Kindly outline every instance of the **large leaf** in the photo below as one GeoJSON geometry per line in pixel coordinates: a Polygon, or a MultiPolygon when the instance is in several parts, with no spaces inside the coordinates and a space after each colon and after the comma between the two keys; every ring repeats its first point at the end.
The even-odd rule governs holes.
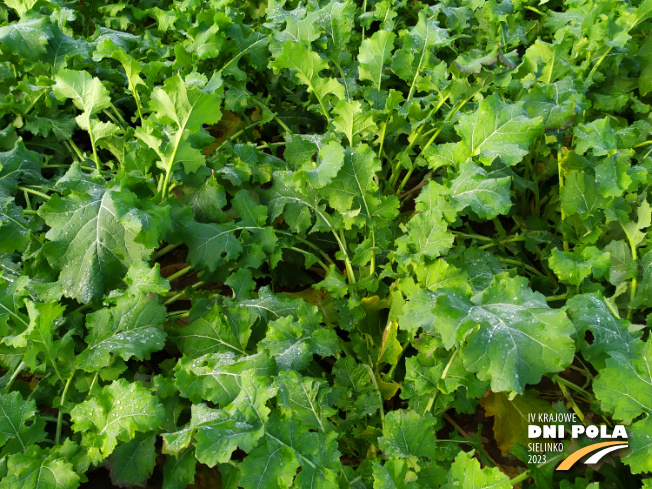
{"type": "Polygon", "coordinates": [[[134,198],[125,191],[107,190],[99,184],[92,184],[83,187],[64,198],[55,195],[39,209],[39,215],[44,218],[50,229],[46,235],[50,242],[45,245],[44,250],[52,266],[60,272],[59,279],[65,295],[76,299],[84,303],[101,298],[106,291],[116,287],[130,264],[144,260],[149,254],[144,246],[136,242],[136,235],[118,220],[118,208],[122,207],[121,200],[134,198]]]}
{"type": "Polygon", "coordinates": [[[24,401],[18,392],[11,392],[10,394],[0,394],[0,410],[2,414],[0,416],[0,446],[7,446],[10,451],[25,451],[29,447],[41,441],[45,438],[44,422],[41,417],[36,415],[36,406],[34,401],[24,401]]]}
{"type": "Polygon", "coordinates": [[[611,358],[606,360],[606,368],[602,369],[593,384],[594,391],[604,410],[613,414],[615,418],[623,420],[631,420],[643,413],[652,414],[652,372],[649,367],[652,362],[652,343],[648,341],[640,357],[628,357],[618,352],[611,353],[611,358]]]}
{"type": "Polygon", "coordinates": [[[524,278],[508,278],[503,275],[497,277],[488,289],[480,296],[475,296],[471,299],[455,291],[438,297],[434,311],[437,317],[435,326],[440,333],[446,347],[450,348],[464,340],[468,344],[460,346],[465,365],[482,380],[490,380],[493,392],[514,391],[522,394],[526,384],[538,384],[543,374],[561,371],[570,364],[574,356],[574,343],[570,335],[574,333],[574,328],[564,312],[549,308],[543,296],[530,290],[524,278]]]}
{"type": "Polygon", "coordinates": [[[474,156],[478,156],[479,160],[486,165],[493,163],[494,159],[499,158],[509,166],[519,163],[527,153],[530,145],[535,138],[543,132],[543,125],[541,117],[530,118],[524,108],[522,102],[508,104],[504,102],[496,95],[491,95],[483,100],[474,114],[462,116],[456,130],[460,135],[468,153],[474,156]]]}

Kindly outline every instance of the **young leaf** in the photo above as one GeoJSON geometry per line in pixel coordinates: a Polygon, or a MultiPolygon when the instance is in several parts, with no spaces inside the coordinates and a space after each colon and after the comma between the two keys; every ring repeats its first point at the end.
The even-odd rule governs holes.
{"type": "Polygon", "coordinates": [[[468,453],[461,451],[456,457],[452,465],[448,475],[448,480],[446,484],[442,486],[442,489],[472,489],[479,487],[498,489],[510,489],[512,485],[509,478],[501,472],[497,467],[491,468],[481,468],[479,463],[476,459],[472,458],[473,452],[468,453]]]}
{"type": "Polygon", "coordinates": [[[435,453],[435,420],[429,412],[422,416],[413,411],[403,410],[397,410],[388,414],[385,419],[385,427],[383,431],[383,437],[379,439],[379,446],[388,457],[395,458],[406,458],[433,457],[435,453]]]}
{"type": "Polygon", "coordinates": [[[461,138],[468,154],[478,157],[483,164],[490,165],[496,158],[500,158],[506,165],[512,166],[520,162],[527,153],[530,146],[536,137],[544,131],[542,117],[530,118],[524,108],[522,102],[507,104],[494,94],[481,101],[478,110],[471,115],[465,115],[461,117],[456,129],[461,138]]]}
{"type": "Polygon", "coordinates": [[[500,214],[507,214],[512,204],[510,197],[510,189],[511,181],[510,177],[489,178],[485,170],[470,162],[461,165],[459,176],[451,182],[450,194],[459,212],[469,206],[479,217],[486,219],[492,219],[500,214]]]}
{"type": "Polygon", "coordinates": [[[155,447],[156,437],[139,434],[136,438],[127,443],[118,445],[107,461],[109,468],[113,484],[123,487],[126,486],[144,486],[151,475],[154,468],[156,455],[155,447]]]}
{"type": "Polygon", "coordinates": [[[82,445],[86,447],[90,458],[93,463],[99,463],[113,452],[119,441],[127,442],[135,438],[137,432],[146,432],[157,428],[164,418],[164,410],[154,395],[139,382],[129,383],[124,379],[120,379],[101,389],[99,393],[74,407],[70,413],[73,431],[82,433],[82,445]]]}
{"type": "Polygon", "coordinates": [[[69,461],[54,458],[53,454],[35,444],[22,453],[15,453],[9,456],[7,462],[8,475],[0,482],[0,489],[22,489],[26,488],[53,489],[76,489],[79,485],[80,478],[69,461]]]}
{"type": "Polygon", "coordinates": [[[376,32],[369,38],[364,40],[361,44],[358,56],[358,60],[360,64],[359,75],[360,80],[370,80],[379,91],[383,77],[383,69],[386,61],[390,57],[396,35],[392,32],[382,30],[376,32]]]}

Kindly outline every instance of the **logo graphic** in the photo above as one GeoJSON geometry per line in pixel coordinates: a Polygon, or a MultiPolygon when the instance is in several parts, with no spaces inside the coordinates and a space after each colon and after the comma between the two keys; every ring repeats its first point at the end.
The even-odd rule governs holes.
{"type": "Polygon", "coordinates": [[[561,471],[567,471],[580,459],[584,456],[597,450],[600,450],[584,462],[586,464],[593,464],[598,463],[603,456],[613,451],[628,447],[627,442],[615,441],[613,442],[603,442],[590,445],[575,452],[561,462],[559,466],[554,470],[561,471]]]}
{"type": "Polygon", "coordinates": [[[580,449],[565,458],[555,470],[559,471],[567,471],[577,462],[585,456],[590,455],[583,464],[596,464],[608,453],[628,447],[627,433],[623,425],[615,425],[611,430],[605,425],[584,425],[579,423],[574,413],[555,413],[551,414],[543,413],[537,415],[530,413],[528,417],[528,438],[534,442],[528,443],[528,463],[545,463],[547,459],[547,454],[551,452],[562,453],[565,449],[563,441],[569,434],[571,439],[577,439],[581,437],[600,440],[621,438],[619,440],[598,442],[580,449]],[[532,424],[537,422],[542,424],[532,424]]]}

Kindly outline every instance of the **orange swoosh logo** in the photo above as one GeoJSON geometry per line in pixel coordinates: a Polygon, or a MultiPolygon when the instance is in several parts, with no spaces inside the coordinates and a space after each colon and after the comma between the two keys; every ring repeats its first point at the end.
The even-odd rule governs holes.
{"type": "Polygon", "coordinates": [[[614,441],[612,442],[607,442],[597,443],[583,448],[575,452],[565,459],[556,469],[558,471],[564,471],[568,470],[580,459],[584,456],[601,448],[609,446],[618,445],[623,445],[624,449],[627,445],[627,441],[614,441]]]}

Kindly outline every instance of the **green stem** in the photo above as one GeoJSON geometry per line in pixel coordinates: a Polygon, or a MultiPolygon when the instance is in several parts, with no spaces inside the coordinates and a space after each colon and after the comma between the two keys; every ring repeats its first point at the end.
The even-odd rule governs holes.
{"type": "MultiPolygon", "coordinates": [[[[380,408],[381,426],[384,432],[384,427],[385,427],[384,423],[385,415],[384,417],[383,398],[380,389],[377,382],[375,374],[372,368],[368,364],[363,363],[368,372],[371,377],[372,382],[376,390],[379,400],[380,408]]],[[[369,362],[371,363],[371,358],[369,358],[369,362]]]]}
{"type": "Polygon", "coordinates": [[[353,271],[351,262],[348,255],[348,249],[345,238],[343,230],[340,229],[340,236],[338,237],[336,232],[333,233],[344,255],[344,260],[348,278],[351,284],[355,284],[356,282],[355,276],[353,271]]]}
{"type": "Polygon", "coordinates": [[[21,362],[16,368],[13,373],[4,389],[7,393],[14,381],[26,365],[24,361],[21,361],[21,362]]]}
{"type": "MultiPolygon", "coordinates": [[[[525,480],[530,477],[530,470],[528,469],[510,480],[510,485],[514,486],[525,480]]],[[[550,463],[555,462],[563,457],[563,453],[558,455],[551,458],[547,458],[546,461],[536,466],[538,469],[550,463]]]]}
{"type": "Polygon", "coordinates": [[[636,145],[632,148],[638,148],[650,145],[652,144],[652,140],[650,140],[636,145]]]}
{"type": "Polygon", "coordinates": [[[46,92],[46,90],[44,90],[38,95],[22,113],[22,115],[27,115],[30,111],[36,104],[40,99],[46,92]]]}
{"type": "Polygon", "coordinates": [[[99,371],[96,371],[96,372],[91,383],[89,390],[89,394],[92,394],[92,391],[97,380],[99,373],[99,371]]]}
{"type": "MultiPolygon", "coordinates": [[[[440,378],[442,381],[446,378],[448,370],[451,366],[453,361],[457,354],[459,350],[456,348],[452,354],[440,378]]],[[[430,399],[426,407],[425,412],[429,412],[432,408],[438,396],[439,388],[435,393],[430,399]]]]}
{"type": "Polygon", "coordinates": [[[559,376],[555,376],[554,379],[556,382],[564,385],[572,389],[586,397],[589,400],[593,399],[593,396],[589,392],[570,381],[559,376]]]}
{"type": "Polygon", "coordinates": [[[543,16],[544,14],[544,13],[537,9],[533,7],[529,6],[524,6],[524,8],[531,11],[543,16]]]}
{"type": "Polygon", "coordinates": [[[509,243],[512,242],[518,242],[525,241],[524,237],[520,235],[509,238],[500,240],[496,240],[493,242],[486,245],[483,245],[478,248],[482,249],[486,249],[503,244],[509,243]]]}
{"type": "Polygon", "coordinates": [[[60,445],[63,416],[63,408],[65,404],[68,390],[74,377],[75,370],[73,370],[64,387],[61,398],[57,420],[55,439],[55,445],[60,445]]]}
{"type": "MultiPolygon", "coordinates": [[[[561,153],[557,151],[558,168],[559,190],[560,200],[562,193],[564,186],[564,180],[561,162],[561,153]]],[[[569,252],[569,243],[565,238],[563,244],[564,251],[569,252]]],[[[562,224],[565,219],[566,215],[560,203],[561,218],[562,224]]]]}
{"type": "MultiPolygon", "coordinates": [[[[42,165],[41,167],[42,169],[57,168],[62,168],[69,169],[71,165],[61,164],[50,164],[48,165],[42,165]]],[[[81,166],[79,167],[83,170],[90,171],[95,171],[96,169],[92,167],[85,166],[81,166]]]]}
{"type": "Polygon", "coordinates": [[[382,156],[382,153],[384,144],[384,140],[386,132],[387,126],[387,121],[385,121],[382,126],[381,132],[380,135],[380,144],[378,152],[378,159],[380,160],[382,156]]]}
{"type": "MultiPolygon", "coordinates": [[[[123,129],[129,126],[129,125],[125,120],[122,115],[113,104],[111,104],[111,108],[113,112],[117,118],[120,122],[119,126],[120,125],[121,125],[123,129]]],[[[140,111],[139,114],[140,116],[140,111]]]]}
{"type": "Polygon", "coordinates": [[[328,262],[333,265],[335,264],[333,260],[320,248],[316,245],[310,242],[309,241],[289,232],[281,230],[275,230],[275,233],[284,235],[289,236],[306,245],[310,247],[321,254],[322,257],[328,262]]]}
{"type": "Polygon", "coordinates": [[[24,197],[26,201],[27,209],[28,210],[32,210],[32,207],[28,192],[24,191],[24,197]]]}
{"type": "Polygon", "coordinates": [[[160,250],[155,253],[154,258],[155,260],[158,259],[166,254],[180,246],[181,246],[182,242],[177,244],[169,244],[160,250]]]}
{"type": "MultiPolygon", "coordinates": [[[[307,253],[306,250],[303,250],[299,248],[292,246],[288,246],[287,248],[303,255],[303,254],[307,253]]],[[[329,267],[322,261],[318,259],[317,262],[327,273],[330,271],[329,267]]]]}
{"type": "Polygon", "coordinates": [[[493,239],[486,236],[475,234],[465,233],[461,232],[453,231],[453,234],[460,237],[474,239],[481,241],[493,242],[494,240],[493,239]]]}
{"type": "Polygon", "coordinates": [[[546,299],[547,302],[551,302],[555,301],[564,300],[568,298],[573,296],[575,294],[569,293],[568,292],[565,294],[555,295],[551,296],[547,296],[546,299]]]}
{"type": "Polygon", "coordinates": [[[17,189],[39,196],[49,201],[50,197],[50,196],[46,194],[26,187],[20,186],[16,186],[17,189]]]}
{"type": "MultiPolygon", "coordinates": [[[[168,299],[162,304],[165,306],[167,306],[171,304],[185,295],[185,289],[168,299]]],[[[192,289],[196,289],[205,284],[205,282],[201,281],[199,281],[191,286],[192,289]]]]}
{"type": "MultiPolygon", "coordinates": [[[[633,313],[633,309],[632,304],[637,292],[637,277],[633,277],[631,281],[630,290],[630,303],[628,307],[627,318],[629,320],[631,320],[633,313]]],[[[638,258],[637,257],[637,251],[636,244],[633,240],[633,236],[630,235],[623,226],[623,230],[624,230],[628,240],[631,249],[632,257],[632,261],[636,262],[638,258]]]]}
{"type": "Polygon", "coordinates": [[[375,271],[376,262],[375,237],[375,232],[372,228],[371,230],[372,248],[372,255],[370,265],[370,269],[369,276],[373,276],[375,271]]]}
{"type": "MultiPolygon", "coordinates": [[[[366,13],[367,1],[368,0],[364,0],[362,8],[362,14],[366,13]]],[[[362,27],[362,35],[361,40],[364,41],[365,39],[365,29],[366,28],[362,27]]]]}
{"type": "Polygon", "coordinates": [[[559,381],[558,376],[555,380],[557,381],[557,384],[564,395],[566,399],[570,404],[572,409],[578,416],[584,424],[584,415],[583,413],[572,397],[569,393],[567,389],[565,384],[559,381]]]}
{"type": "Polygon", "coordinates": [[[107,110],[106,109],[102,111],[104,115],[108,117],[116,126],[121,126],[121,125],[117,118],[107,110]]]}
{"type": "Polygon", "coordinates": [[[99,161],[98,155],[97,154],[97,150],[93,133],[91,128],[90,121],[89,122],[89,126],[88,131],[92,148],[93,153],[93,157],[96,167],[98,171],[101,171],[101,167],[99,161]]]}
{"type": "Polygon", "coordinates": [[[510,264],[518,266],[522,266],[527,270],[535,274],[540,276],[544,276],[544,274],[535,268],[522,262],[520,262],[516,260],[500,257],[499,256],[498,260],[504,263],[510,264]]]}
{"type": "Polygon", "coordinates": [[[167,282],[171,282],[181,277],[182,277],[188,273],[192,270],[192,266],[190,265],[174,273],[167,277],[166,278],[167,282]]]}

